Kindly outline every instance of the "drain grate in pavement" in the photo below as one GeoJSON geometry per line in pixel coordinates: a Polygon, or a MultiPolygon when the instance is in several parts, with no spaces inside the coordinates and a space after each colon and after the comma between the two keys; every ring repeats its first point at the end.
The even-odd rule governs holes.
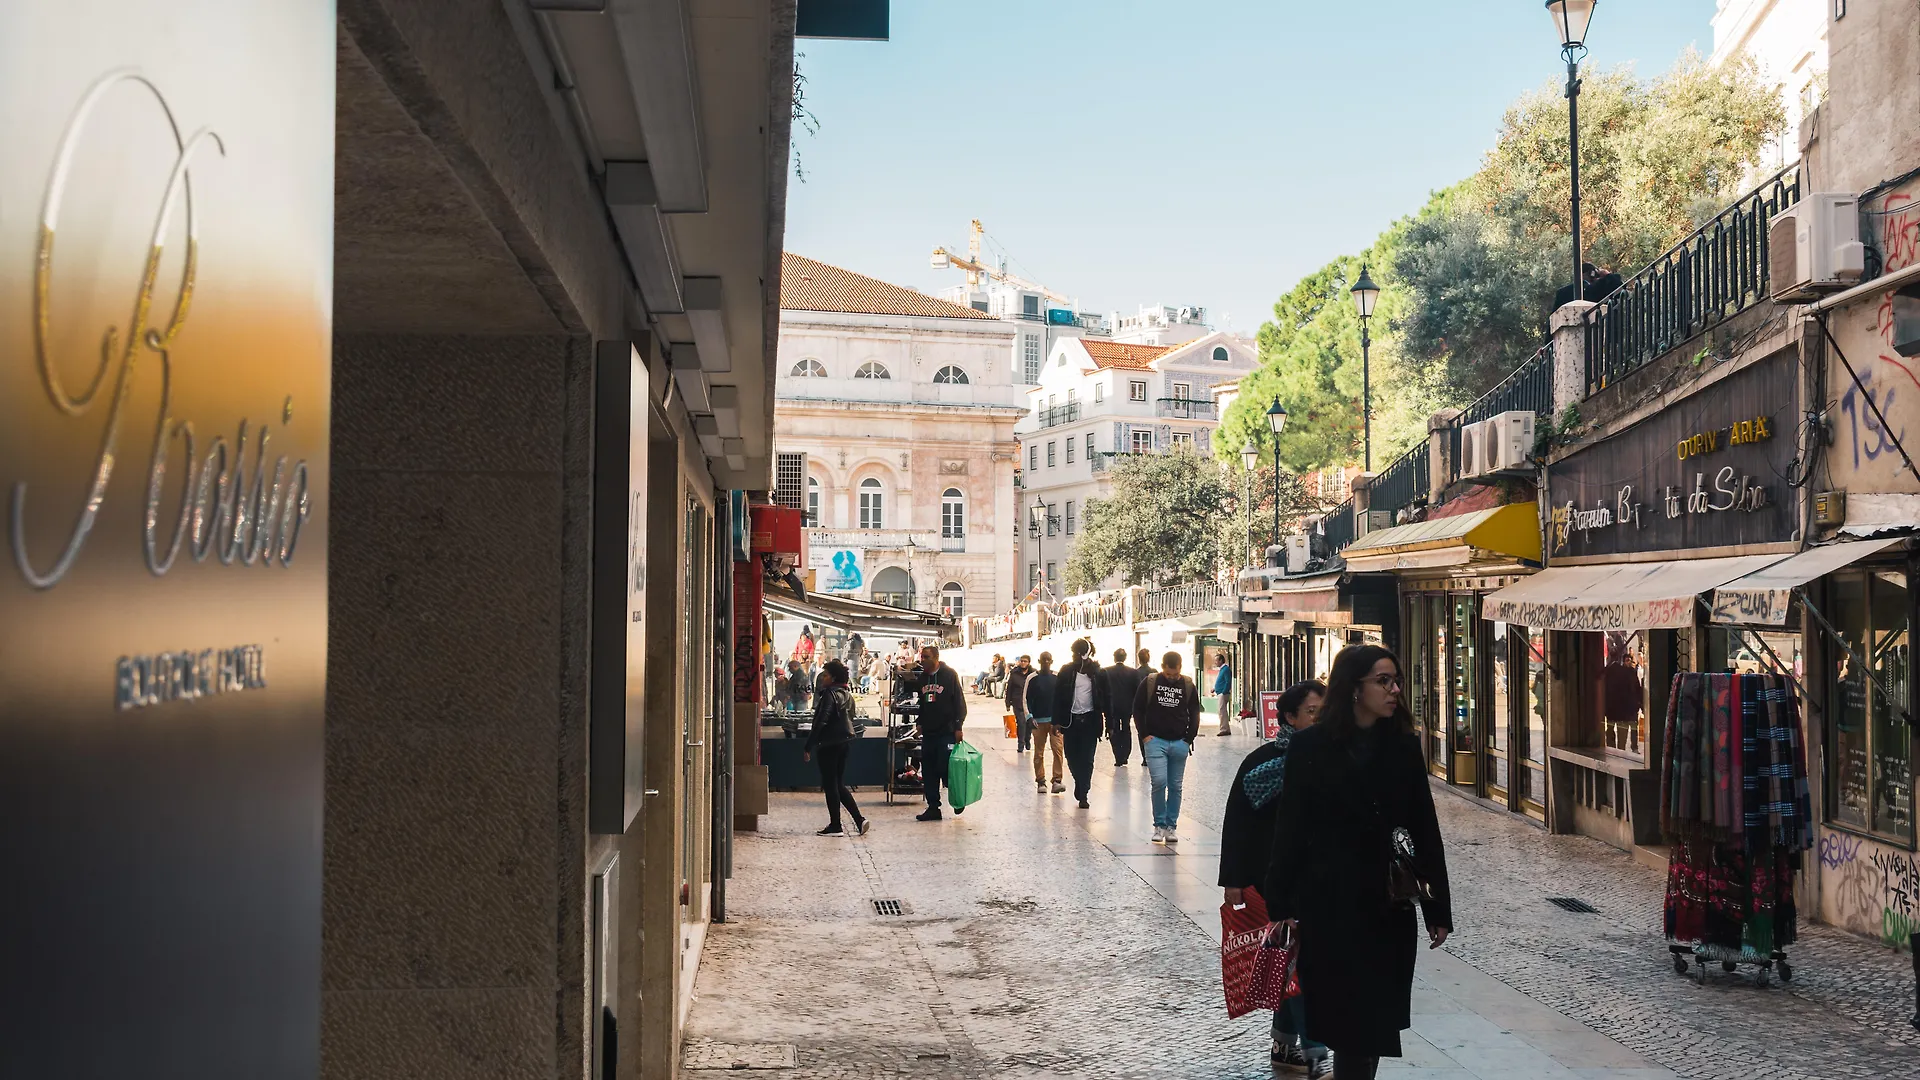
{"type": "Polygon", "coordinates": [[[896,899],[873,899],[872,903],[876,914],[884,916],[901,916],[907,914],[907,907],[903,901],[896,899]]]}
{"type": "Polygon", "coordinates": [[[1548,897],[1548,902],[1570,912],[1592,914],[1597,912],[1597,908],[1582,900],[1576,898],[1560,897],[1548,897]]]}

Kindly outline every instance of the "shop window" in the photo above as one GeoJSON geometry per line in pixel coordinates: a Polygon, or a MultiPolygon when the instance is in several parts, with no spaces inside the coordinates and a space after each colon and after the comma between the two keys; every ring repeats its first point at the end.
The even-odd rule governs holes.
{"type": "Polygon", "coordinates": [[[1524,772],[1518,775],[1517,782],[1522,785],[1518,793],[1520,798],[1544,806],[1546,795],[1547,716],[1549,693],[1546,631],[1529,627],[1525,641],[1528,682],[1525,707],[1523,755],[1527,763],[1524,772]]]}
{"type": "Polygon", "coordinates": [[[1429,690],[1428,670],[1433,642],[1427,631],[1427,605],[1425,596],[1415,595],[1410,597],[1406,608],[1407,640],[1411,646],[1410,654],[1407,658],[1407,703],[1415,724],[1416,732],[1425,743],[1431,729],[1431,711],[1427,697],[1429,690]]]}
{"type": "Polygon", "coordinates": [[[1829,591],[1829,617],[1848,644],[1828,643],[1834,676],[1831,680],[1829,743],[1826,751],[1830,821],[1907,842],[1913,837],[1911,735],[1902,720],[1910,700],[1911,659],[1908,632],[1908,596],[1903,573],[1860,572],[1834,575],[1829,591]]]}
{"type": "MultiPolygon", "coordinates": [[[[1455,596],[1451,600],[1452,632],[1450,667],[1451,712],[1449,718],[1451,726],[1452,750],[1456,753],[1471,753],[1477,749],[1478,743],[1474,727],[1479,689],[1477,677],[1477,654],[1475,628],[1475,599],[1471,596],[1455,596]]],[[[1465,777],[1455,775],[1454,783],[1471,782],[1465,777]]]]}
{"type": "Polygon", "coordinates": [[[1601,634],[1583,635],[1592,715],[1598,718],[1598,728],[1588,727],[1588,744],[1631,757],[1644,758],[1647,735],[1646,693],[1648,674],[1648,645],[1646,631],[1612,631],[1601,634]]]}
{"type": "Polygon", "coordinates": [[[1487,687],[1490,705],[1486,737],[1489,769],[1488,781],[1498,797],[1505,794],[1511,787],[1512,755],[1512,729],[1511,656],[1514,641],[1519,637],[1518,628],[1499,622],[1489,623],[1490,641],[1491,681],[1487,687]]]}
{"type": "Polygon", "coordinates": [[[1427,597],[1429,633],[1432,637],[1430,701],[1432,705],[1430,725],[1429,756],[1430,767],[1437,773],[1444,775],[1447,767],[1445,709],[1442,703],[1446,693],[1447,675],[1450,666],[1449,649],[1451,638],[1446,598],[1442,596],[1427,597]]]}

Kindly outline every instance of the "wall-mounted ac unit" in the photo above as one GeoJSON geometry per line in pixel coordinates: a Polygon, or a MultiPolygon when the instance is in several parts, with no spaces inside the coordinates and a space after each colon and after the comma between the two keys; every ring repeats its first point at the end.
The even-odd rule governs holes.
{"type": "Polygon", "coordinates": [[[1286,567],[1290,573],[1299,573],[1305,570],[1311,560],[1310,538],[1304,533],[1295,533],[1286,537],[1286,567]]]}
{"type": "Polygon", "coordinates": [[[1804,301],[1858,282],[1865,270],[1865,249],[1860,239],[1858,198],[1850,194],[1817,193],[1804,196],[1799,203],[1776,214],[1770,221],[1768,230],[1770,294],[1777,301],[1804,301]]]}
{"type": "Polygon", "coordinates": [[[1526,471],[1532,467],[1529,461],[1535,442],[1536,415],[1530,411],[1511,411],[1498,414],[1484,422],[1482,446],[1483,473],[1526,471]]]}
{"type": "Polygon", "coordinates": [[[1459,459],[1457,463],[1456,478],[1462,480],[1474,478],[1483,475],[1485,471],[1485,458],[1483,446],[1486,433],[1486,422],[1461,425],[1459,439],[1459,459]]]}

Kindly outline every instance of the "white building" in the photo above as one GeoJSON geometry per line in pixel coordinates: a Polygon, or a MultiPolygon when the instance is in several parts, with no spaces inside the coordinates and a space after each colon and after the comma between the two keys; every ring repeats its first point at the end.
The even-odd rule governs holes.
{"type": "Polygon", "coordinates": [[[1111,328],[1111,339],[1117,343],[1163,346],[1177,345],[1197,339],[1213,332],[1205,320],[1205,309],[1200,307],[1178,307],[1163,305],[1142,306],[1134,315],[1123,316],[1116,311],[1108,316],[1107,323],[1111,328]]]}
{"type": "Polygon", "coordinates": [[[1090,336],[1110,336],[1110,327],[1100,316],[1082,313],[1036,289],[1012,282],[989,279],[978,284],[962,284],[942,291],[937,295],[952,303],[967,307],[1013,324],[1017,330],[1010,353],[1008,369],[1014,382],[1030,387],[1037,382],[1043,362],[1060,340],[1090,336]]]}
{"type": "Polygon", "coordinates": [[[1092,338],[1059,342],[1050,354],[1038,385],[1027,392],[1029,410],[1018,426],[1021,443],[1021,566],[1029,590],[1044,574],[1058,594],[1061,572],[1076,542],[1087,501],[1110,494],[1112,465],[1118,455],[1165,452],[1183,446],[1207,455],[1221,415],[1212,390],[1218,384],[1235,382],[1258,366],[1257,344],[1217,330],[1174,345],[1129,344],[1092,338]],[[1046,529],[1036,528],[1031,508],[1038,498],[1048,505],[1046,529]]]}
{"type": "Polygon", "coordinates": [[[1799,128],[1821,100],[1828,64],[1828,10],[1835,0],[1719,0],[1712,24],[1714,37],[1713,64],[1744,52],[1756,60],[1765,81],[1777,82],[1787,120],[1786,135],[1765,149],[1756,181],[1799,159],[1799,128]]]}
{"type": "Polygon", "coordinates": [[[1013,325],[981,312],[789,253],[784,260],[775,408],[776,500],[808,510],[809,565],[815,572],[815,589],[927,610],[981,614],[1006,608],[1015,589],[1015,424],[1025,415],[1023,394],[1005,362],[1017,333],[1013,325]]]}

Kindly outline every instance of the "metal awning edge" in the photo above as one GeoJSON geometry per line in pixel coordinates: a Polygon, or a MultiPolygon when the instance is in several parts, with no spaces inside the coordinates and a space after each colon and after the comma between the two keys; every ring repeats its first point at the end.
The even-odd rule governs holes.
{"type": "Polygon", "coordinates": [[[1716,587],[1711,605],[1710,622],[1721,625],[1785,626],[1793,591],[1811,581],[1904,542],[1904,536],[1824,545],[1811,548],[1716,587]]]}

